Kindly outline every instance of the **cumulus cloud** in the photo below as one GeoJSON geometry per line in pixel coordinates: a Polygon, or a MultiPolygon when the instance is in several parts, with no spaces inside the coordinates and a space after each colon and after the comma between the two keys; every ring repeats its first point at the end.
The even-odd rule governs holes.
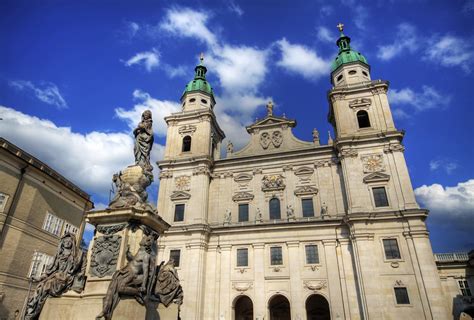
{"type": "Polygon", "coordinates": [[[444,170],[447,174],[451,174],[454,170],[458,168],[458,163],[455,161],[450,160],[446,159],[437,159],[435,160],[431,160],[429,164],[430,170],[433,171],[444,170]]]}
{"type": "MultiPolygon", "coordinates": [[[[0,128],[0,135],[44,162],[76,184],[90,194],[96,194],[102,199],[108,200],[108,196],[111,184],[112,175],[134,162],[133,149],[133,137],[129,134],[118,132],[105,132],[95,131],[84,133],[75,132],[69,127],[57,126],[54,122],[29,115],[4,106],[0,106],[0,117],[3,118],[0,128]]],[[[163,146],[154,143],[152,154],[153,162],[162,157],[163,151],[163,146]]]]}
{"type": "Polygon", "coordinates": [[[326,75],[329,73],[330,65],[329,60],[326,60],[321,57],[314,51],[300,44],[292,44],[284,38],[276,43],[280,49],[282,54],[281,58],[277,63],[277,65],[290,72],[298,74],[310,80],[314,80],[326,75]]]}
{"type": "Polygon", "coordinates": [[[210,31],[206,24],[210,16],[208,12],[195,10],[188,8],[174,8],[168,10],[164,20],[160,25],[161,29],[173,35],[176,35],[182,37],[190,37],[198,39],[210,45],[213,45],[217,43],[214,33],[210,31]]]}
{"type": "Polygon", "coordinates": [[[385,45],[378,46],[377,57],[382,60],[387,61],[392,59],[397,56],[406,51],[413,53],[419,48],[419,40],[417,36],[415,27],[412,25],[407,23],[403,23],[397,26],[397,32],[393,43],[385,45]]]}
{"type": "Polygon", "coordinates": [[[415,189],[415,194],[419,202],[424,206],[430,210],[430,217],[439,223],[441,222],[456,225],[460,230],[471,231],[474,223],[474,179],[470,179],[459,183],[455,186],[451,187],[439,184],[425,185],[415,189]]]}
{"type": "Polygon", "coordinates": [[[241,7],[232,0],[228,0],[227,2],[227,6],[228,10],[234,13],[240,17],[241,16],[245,13],[244,12],[241,7]]]}
{"type": "Polygon", "coordinates": [[[472,46],[464,39],[449,35],[443,36],[430,40],[431,44],[424,54],[424,59],[425,59],[434,63],[438,63],[446,67],[459,66],[466,72],[470,72],[471,70],[472,59],[474,58],[474,54],[472,52],[472,46]]]}
{"type": "Polygon", "coordinates": [[[327,42],[335,42],[336,37],[333,35],[329,29],[323,26],[317,28],[317,36],[320,41],[327,42]]]}
{"type": "Polygon", "coordinates": [[[172,101],[160,100],[154,98],[142,90],[136,89],[133,93],[134,101],[138,102],[131,109],[118,108],[114,109],[117,117],[125,121],[128,125],[130,129],[134,129],[141,120],[142,113],[146,110],[151,110],[153,117],[153,127],[154,133],[160,136],[165,136],[167,131],[167,126],[164,120],[164,117],[169,115],[172,113],[177,112],[181,109],[180,104],[172,101]]]}
{"type": "Polygon", "coordinates": [[[14,88],[21,91],[24,91],[35,94],[36,98],[45,103],[56,107],[59,109],[63,109],[68,107],[67,103],[59,91],[58,87],[54,83],[48,82],[42,82],[35,85],[32,81],[17,80],[15,81],[10,81],[9,85],[14,88]]]}
{"type": "Polygon", "coordinates": [[[421,112],[429,109],[442,108],[447,107],[451,101],[451,96],[440,93],[434,87],[423,85],[421,91],[417,92],[409,88],[399,89],[401,90],[394,89],[390,90],[388,94],[390,103],[396,107],[393,110],[393,115],[399,118],[409,117],[415,113],[421,112]],[[400,108],[400,106],[411,107],[410,110],[400,108]]]}
{"type": "Polygon", "coordinates": [[[160,63],[160,54],[157,50],[153,48],[151,51],[140,52],[136,54],[132,57],[123,63],[127,66],[140,65],[141,65],[149,72],[150,72],[158,67],[160,63]]]}

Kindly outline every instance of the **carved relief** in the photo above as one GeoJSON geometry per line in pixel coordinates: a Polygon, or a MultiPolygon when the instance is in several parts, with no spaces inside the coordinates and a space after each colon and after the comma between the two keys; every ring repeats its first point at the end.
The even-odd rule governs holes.
{"type": "Polygon", "coordinates": [[[383,155],[381,154],[374,154],[370,155],[366,155],[361,157],[361,159],[363,163],[363,169],[364,173],[368,173],[375,172],[385,171],[385,166],[383,160],[383,155]]]}
{"type": "Polygon", "coordinates": [[[107,225],[98,225],[96,228],[98,232],[103,234],[106,235],[111,235],[116,233],[124,229],[127,225],[127,223],[121,223],[123,224],[107,225]]]}
{"type": "Polygon", "coordinates": [[[175,178],[175,186],[176,190],[181,191],[189,191],[190,189],[190,177],[188,176],[180,176],[175,178]]]}
{"type": "Polygon", "coordinates": [[[173,173],[170,171],[161,171],[159,175],[159,179],[168,178],[169,178],[173,177],[173,173]]]}
{"type": "Polygon", "coordinates": [[[178,131],[180,135],[184,136],[185,135],[192,135],[196,130],[196,126],[192,125],[185,125],[181,127],[180,127],[178,131]]]}
{"type": "Polygon", "coordinates": [[[234,282],[232,285],[235,290],[240,292],[244,292],[253,287],[251,282],[234,282]]]}
{"type": "Polygon", "coordinates": [[[265,175],[262,180],[262,190],[265,191],[283,190],[285,187],[283,176],[279,175],[265,175]]]}
{"type": "Polygon", "coordinates": [[[181,200],[187,200],[191,198],[191,195],[189,193],[182,191],[176,191],[172,193],[170,197],[172,201],[181,200]]]}
{"type": "Polygon", "coordinates": [[[253,171],[254,176],[256,174],[261,174],[263,172],[262,168],[255,168],[253,171]]]}
{"type": "Polygon", "coordinates": [[[294,193],[296,196],[309,195],[314,195],[318,193],[318,189],[314,187],[310,186],[300,186],[302,187],[297,187],[294,192],[294,193]]]}
{"type": "Polygon", "coordinates": [[[94,243],[94,246],[92,250],[90,269],[91,275],[96,277],[103,278],[101,277],[112,275],[116,269],[117,262],[121,241],[121,236],[117,235],[106,235],[97,238],[94,243]]]}
{"type": "Polygon", "coordinates": [[[237,192],[232,198],[232,200],[236,202],[238,201],[253,200],[254,196],[254,195],[248,192],[237,192]]]}
{"type": "Polygon", "coordinates": [[[240,173],[242,174],[238,174],[234,179],[234,181],[238,183],[240,189],[244,189],[248,187],[250,182],[253,178],[254,177],[250,174],[244,173],[240,173]]]}
{"type": "Polygon", "coordinates": [[[404,152],[405,149],[404,146],[399,143],[395,143],[393,144],[387,145],[384,147],[384,151],[385,153],[396,152],[404,152]]]}
{"type": "Polygon", "coordinates": [[[263,148],[263,149],[267,149],[269,147],[271,140],[270,136],[268,132],[263,132],[260,136],[260,143],[263,148]]]}
{"type": "Polygon", "coordinates": [[[193,170],[193,175],[207,174],[208,175],[210,174],[210,170],[206,167],[199,167],[193,170]]]}
{"type": "Polygon", "coordinates": [[[300,181],[298,182],[303,183],[308,183],[311,181],[311,177],[314,171],[314,169],[309,167],[300,167],[295,171],[295,175],[299,178],[300,181]]]}
{"type": "Polygon", "coordinates": [[[273,145],[277,148],[281,145],[283,141],[283,137],[281,132],[279,131],[274,131],[272,134],[272,141],[273,145]]]}
{"type": "Polygon", "coordinates": [[[358,98],[360,99],[356,99],[349,101],[349,107],[352,108],[367,107],[371,105],[371,100],[366,98],[358,98]]]}
{"type": "Polygon", "coordinates": [[[320,281],[314,280],[310,280],[312,281],[304,281],[304,286],[308,289],[314,291],[318,291],[326,288],[327,286],[327,281],[323,280],[318,280],[320,281]]]}
{"type": "Polygon", "coordinates": [[[340,151],[339,156],[340,158],[353,157],[357,157],[358,153],[356,149],[351,148],[347,148],[340,151]]]}

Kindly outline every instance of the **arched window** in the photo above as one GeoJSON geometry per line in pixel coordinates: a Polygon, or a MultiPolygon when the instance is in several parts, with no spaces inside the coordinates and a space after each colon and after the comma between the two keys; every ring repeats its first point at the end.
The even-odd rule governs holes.
{"type": "Polygon", "coordinates": [[[281,295],[276,295],[271,298],[271,299],[268,304],[269,312],[270,316],[270,320],[291,320],[290,304],[287,298],[281,295]]]}
{"type": "Polygon", "coordinates": [[[322,295],[315,294],[308,297],[306,301],[306,311],[308,320],[312,319],[329,320],[331,319],[330,314],[330,310],[328,302],[322,295]]]}
{"type": "Polygon", "coordinates": [[[235,312],[235,320],[252,320],[254,319],[253,314],[253,305],[252,301],[249,297],[245,296],[241,296],[236,300],[234,308],[235,312]]]}
{"type": "Polygon", "coordinates": [[[281,219],[280,204],[280,203],[279,199],[275,198],[273,198],[269,201],[269,205],[270,219],[281,219]]]}
{"type": "Polygon", "coordinates": [[[186,136],[183,138],[182,151],[183,152],[189,152],[191,149],[191,138],[190,136],[186,136]]]}
{"type": "Polygon", "coordinates": [[[364,110],[361,110],[357,112],[357,117],[359,128],[365,128],[370,127],[370,122],[368,113],[364,110]]]}

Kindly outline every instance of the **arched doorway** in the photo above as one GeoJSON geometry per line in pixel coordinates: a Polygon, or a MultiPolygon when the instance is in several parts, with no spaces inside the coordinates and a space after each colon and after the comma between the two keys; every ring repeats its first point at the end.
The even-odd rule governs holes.
{"type": "Polygon", "coordinates": [[[287,298],[281,295],[277,295],[273,297],[272,297],[269,302],[269,306],[270,320],[291,320],[290,305],[290,304],[287,298]]]}
{"type": "Polygon", "coordinates": [[[308,297],[306,301],[306,308],[307,320],[331,320],[330,313],[329,304],[325,297],[321,295],[315,294],[308,297]]]}
{"type": "Polygon", "coordinates": [[[235,302],[234,311],[235,309],[235,315],[234,319],[237,320],[253,320],[253,305],[252,301],[249,297],[245,296],[242,296],[237,298],[235,302]]]}

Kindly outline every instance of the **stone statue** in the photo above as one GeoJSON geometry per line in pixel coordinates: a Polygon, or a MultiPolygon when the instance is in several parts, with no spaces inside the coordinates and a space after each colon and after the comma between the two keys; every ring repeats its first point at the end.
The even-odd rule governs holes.
{"type": "Polygon", "coordinates": [[[62,294],[70,289],[74,281],[76,273],[81,270],[83,254],[77,247],[75,235],[67,232],[60,240],[58,251],[55,256],[53,261],[46,269],[39,279],[39,283],[33,295],[28,300],[25,312],[24,319],[29,320],[38,319],[43,306],[48,297],[58,297],[62,294]]]}
{"type": "Polygon", "coordinates": [[[109,285],[106,295],[103,299],[103,311],[95,318],[108,320],[112,319],[113,312],[120,300],[121,296],[127,296],[134,297],[140,304],[144,305],[145,301],[155,270],[155,261],[157,252],[156,245],[157,234],[150,234],[144,235],[140,243],[140,247],[138,251],[133,257],[128,249],[127,252],[127,265],[113,274],[112,279],[109,285]]]}
{"type": "Polygon", "coordinates": [[[234,148],[233,143],[229,140],[227,144],[227,154],[232,154],[234,150],[234,148]]]}
{"type": "Polygon", "coordinates": [[[134,154],[135,156],[135,164],[141,166],[145,172],[146,171],[151,172],[153,169],[150,162],[150,153],[153,145],[154,139],[152,127],[153,120],[152,119],[152,114],[150,110],[145,110],[142,114],[141,121],[138,125],[133,131],[135,138],[134,154]]]}
{"type": "Polygon", "coordinates": [[[321,217],[324,217],[328,215],[328,211],[327,213],[328,208],[326,204],[325,203],[324,201],[321,206],[321,217]]]}
{"type": "Polygon", "coordinates": [[[261,212],[259,208],[257,207],[256,209],[255,222],[263,222],[263,217],[261,212]]]}
{"type": "Polygon", "coordinates": [[[173,302],[173,301],[179,305],[181,305],[183,300],[183,291],[178,278],[177,272],[174,266],[174,260],[170,259],[166,264],[161,263],[159,267],[158,275],[154,293],[155,297],[159,298],[159,301],[167,307],[173,302]]]}
{"type": "Polygon", "coordinates": [[[315,127],[312,132],[313,139],[313,143],[316,145],[320,145],[320,141],[319,132],[315,127]]]}
{"type": "Polygon", "coordinates": [[[230,209],[226,209],[226,212],[224,218],[224,224],[230,224],[231,222],[231,213],[230,209]]]}
{"type": "Polygon", "coordinates": [[[331,134],[330,130],[329,132],[328,130],[328,145],[332,145],[333,144],[333,140],[331,134]]]}
{"type": "Polygon", "coordinates": [[[273,114],[273,104],[270,100],[266,106],[267,110],[267,116],[272,116],[273,114]]]}
{"type": "Polygon", "coordinates": [[[293,220],[295,220],[294,210],[292,206],[293,205],[287,205],[287,217],[288,221],[293,220]]]}

